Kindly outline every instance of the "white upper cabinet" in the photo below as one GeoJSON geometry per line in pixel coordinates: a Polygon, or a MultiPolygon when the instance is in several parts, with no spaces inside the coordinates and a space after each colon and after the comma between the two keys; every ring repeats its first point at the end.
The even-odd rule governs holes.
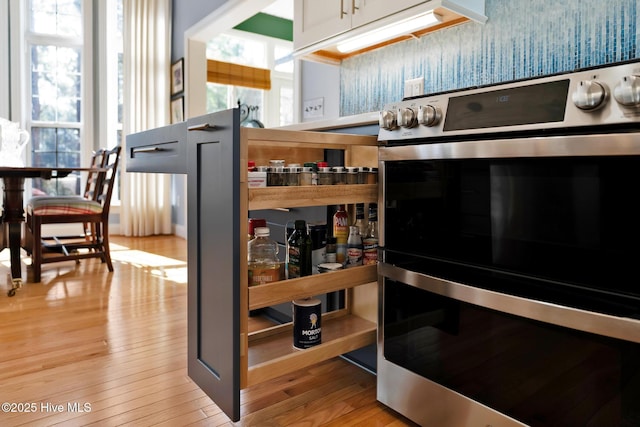
{"type": "Polygon", "coordinates": [[[345,0],[345,4],[349,3],[349,9],[351,12],[351,19],[352,27],[357,27],[372,22],[422,3],[428,2],[424,0],[345,0]]]}
{"type": "Polygon", "coordinates": [[[351,28],[351,17],[350,8],[345,3],[350,4],[352,0],[299,0],[294,2],[294,49],[298,49],[347,31],[351,28]]]}
{"type": "Polygon", "coordinates": [[[346,32],[352,29],[377,20],[413,6],[427,2],[423,0],[326,0],[322,1],[314,0],[299,0],[294,3],[294,48],[298,49],[346,32]]]}
{"type": "Polygon", "coordinates": [[[298,55],[321,52],[325,56],[340,59],[341,55],[335,48],[336,43],[352,36],[375,30],[433,10],[439,17],[442,23],[439,27],[458,24],[470,19],[482,23],[487,19],[484,13],[484,0],[323,0],[295,0],[294,5],[294,48],[298,55]]]}

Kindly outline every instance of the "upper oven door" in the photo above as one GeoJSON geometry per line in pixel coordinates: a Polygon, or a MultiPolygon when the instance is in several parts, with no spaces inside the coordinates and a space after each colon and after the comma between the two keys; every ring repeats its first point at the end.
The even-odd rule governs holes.
{"type": "Polygon", "coordinates": [[[550,138],[499,140],[381,148],[384,207],[381,213],[383,259],[386,263],[448,280],[506,293],[619,316],[640,318],[640,288],[636,279],[638,254],[635,248],[640,240],[640,204],[637,200],[640,164],[640,137],[634,134],[618,134],[550,138]]]}

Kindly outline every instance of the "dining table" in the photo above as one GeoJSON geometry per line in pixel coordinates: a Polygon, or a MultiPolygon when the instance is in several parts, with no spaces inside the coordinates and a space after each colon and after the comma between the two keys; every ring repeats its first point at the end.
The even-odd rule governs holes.
{"type": "Polygon", "coordinates": [[[9,281],[11,286],[7,296],[14,296],[17,290],[22,286],[21,263],[20,253],[21,249],[22,224],[25,220],[24,211],[24,185],[27,178],[40,178],[45,179],[62,178],[76,171],[86,171],[90,168],[43,167],[16,167],[0,166],[0,177],[3,182],[3,206],[0,231],[1,235],[0,244],[0,251],[8,248],[10,252],[10,276],[9,281]]]}

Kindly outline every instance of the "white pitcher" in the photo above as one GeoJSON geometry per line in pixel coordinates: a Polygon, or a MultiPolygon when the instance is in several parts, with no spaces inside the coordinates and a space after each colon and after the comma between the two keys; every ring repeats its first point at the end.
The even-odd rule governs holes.
{"type": "Polygon", "coordinates": [[[29,133],[25,130],[20,129],[18,123],[15,123],[3,118],[0,118],[0,166],[11,167],[24,167],[23,152],[30,139],[29,133]]]}

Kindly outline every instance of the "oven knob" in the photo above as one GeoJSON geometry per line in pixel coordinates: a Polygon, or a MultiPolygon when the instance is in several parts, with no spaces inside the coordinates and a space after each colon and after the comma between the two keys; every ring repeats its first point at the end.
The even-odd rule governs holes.
{"type": "Polygon", "coordinates": [[[384,110],[380,112],[379,119],[379,124],[380,128],[387,130],[393,130],[397,127],[396,116],[395,112],[388,110],[384,110]]]}
{"type": "Polygon", "coordinates": [[[431,105],[427,105],[425,106],[420,106],[418,114],[418,122],[423,125],[430,127],[437,125],[441,119],[441,113],[440,109],[431,105]]]}
{"type": "Polygon", "coordinates": [[[573,95],[573,101],[576,106],[577,107],[583,110],[594,110],[604,105],[607,95],[606,88],[600,83],[594,80],[585,80],[580,82],[576,91],[573,95]]]}
{"type": "Polygon", "coordinates": [[[624,76],[614,89],[614,97],[619,104],[632,107],[640,105],[640,76],[631,75],[629,76],[624,76]]]}
{"type": "Polygon", "coordinates": [[[417,119],[415,111],[411,108],[399,108],[397,114],[397,122],[398,126],[406,128],[414,128],[417,124],[417,119]]]}

